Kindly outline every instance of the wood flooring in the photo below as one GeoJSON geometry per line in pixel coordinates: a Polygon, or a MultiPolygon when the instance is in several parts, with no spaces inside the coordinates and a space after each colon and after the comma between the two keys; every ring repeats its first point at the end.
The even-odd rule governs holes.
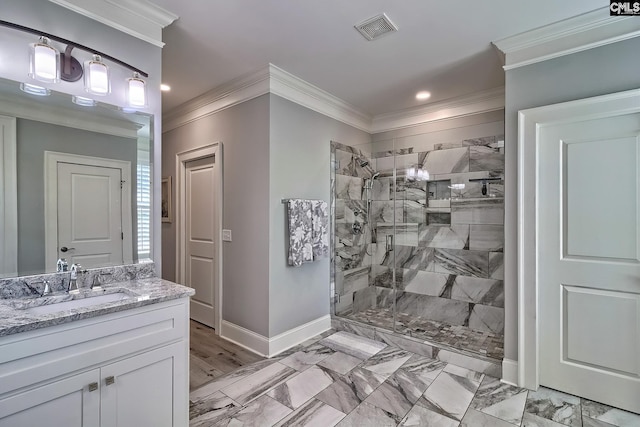
{"type": "Polygon", "coordinates": [[[265,358],[255,354],[237,345],[223,339],[216,335],[214,329],[199,323],[192,320],[190,322],[190,390],[193,390],[215,379],[240,367],[265,359],[265,358]]]}

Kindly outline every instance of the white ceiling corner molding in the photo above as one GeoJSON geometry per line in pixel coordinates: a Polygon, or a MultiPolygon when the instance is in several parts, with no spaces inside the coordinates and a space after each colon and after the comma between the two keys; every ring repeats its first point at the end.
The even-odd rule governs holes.
{"type": "Polygon", "coordinates": [[[618,17],[610,16],[609,7],[603,7],[590,12],[506,38],[493,43],[506,57],[504,69],[509,70],[617,42],[640,36],[640,20],[636,17],[618,17]]]}
{"type": "Polygon", "coordinates": [[[314,111],[371,134],[414,126],[429,122],[466,116],[504,109],[504,86],[462,97],[446,100],[428,105],[372,117],[337,97],[273,65],[273,63],[259,70],[233,80],[191,100],[164,114],[162,122],[163,132],[170,131],[267,93],[271,93],[314,111]]]}
{"type": "Polygon", "coordinates": [[[371,133],[377,133],[416,126],[426,123],[484,113],[504,109],[505,105],[505,90],[503,86],[464,96],[449,99],[419,107],[378,115],[374,117],[371,133]]]}
{"type": "Polygon", "coordinates": [[[132,36],[140,39],[159,47],[163,47],[162,36],[162,29],[174,22],[178,16],[146,0],[49,0],[49,1],[74,11],[132,36]]]}
{"type": "Polygon", "coordinates": [[[183,104],[163,115],[162,120],[162,124],[163,132],[167,132],[223,110],[265,94],[269,92],[270,82],[269,66],[255,72],[242,76],[231,81],[226,84],[219,86],[183,104]]]}
{"type": "Polygon", "coordinates": [[[364,131],[370,132],[372,123],[372,118],[346,102],[335,96],[283,70],[272,64],[269,64],[270,82],[270,92],[286,99],[329,117],[330,117],[364,131]]]}

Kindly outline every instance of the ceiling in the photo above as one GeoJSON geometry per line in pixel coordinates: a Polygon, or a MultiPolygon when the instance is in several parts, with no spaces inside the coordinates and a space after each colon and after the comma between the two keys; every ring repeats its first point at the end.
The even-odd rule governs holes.
{"type": "Polygon", "coordinates": [[[455,2],[424,0],[151,0],[156,4],[178,15],[179,19],[163,31],[163,82],[171,86],[171,91],[163,93],[163,111],[170,111],[185,102],[237,77],[260,69],[271,63],[345,101],[364,113],[374,116],[470,94],[504,85],[504,76],[499,55],[490,42],[609,5],[607,0],[459,0],[455,2]],[[385,12],[400,30],[368,42],[353,28],[356,23],[385,12]],[[432,95],[428,101],[416,101],[415,94],[420,90],[430,91],[432,95]]]}

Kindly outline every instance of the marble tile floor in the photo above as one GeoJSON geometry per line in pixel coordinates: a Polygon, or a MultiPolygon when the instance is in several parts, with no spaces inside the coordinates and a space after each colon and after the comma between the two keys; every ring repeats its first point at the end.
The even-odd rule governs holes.
{"type": "MultiPolygon", "coordinates": [[[[457,349],[471,352],[497,359],[502,359],[504,354],[504,340],[503,335],[490,332],[473,330],[465,326],[455,325],[430,320],[398,312],[396,331],[423,340],[457,349]]],[[[385,308],[372,308],[355,313],[351,313],[343,317],[366,324],[383,328],[393,330],[393,311],[385,308]]]]}
{"type": "Polygon", "coordinates": [[[345,332],[331,330],[287,351],[281,355],[244,366],[190,392],[190,427],[237,426],[341,426],[366,426],[521,427],[640,427],[640,416],[543,387],[535,392],[501,383],[499,379],[445,362],[432,359],[345,332]]]}

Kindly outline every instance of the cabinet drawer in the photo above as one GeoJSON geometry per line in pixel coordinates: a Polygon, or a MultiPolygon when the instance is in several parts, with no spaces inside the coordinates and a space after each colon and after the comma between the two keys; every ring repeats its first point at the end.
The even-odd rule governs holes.
{"type": "Polygon", "coordinates": [[[0,396],[26,387],[80,370],[98,366],[107,362],[169,343],[185,339],[188,335],[188,299],[180,299],[129,310],[98,317],[0,338],[0,396]]]}

